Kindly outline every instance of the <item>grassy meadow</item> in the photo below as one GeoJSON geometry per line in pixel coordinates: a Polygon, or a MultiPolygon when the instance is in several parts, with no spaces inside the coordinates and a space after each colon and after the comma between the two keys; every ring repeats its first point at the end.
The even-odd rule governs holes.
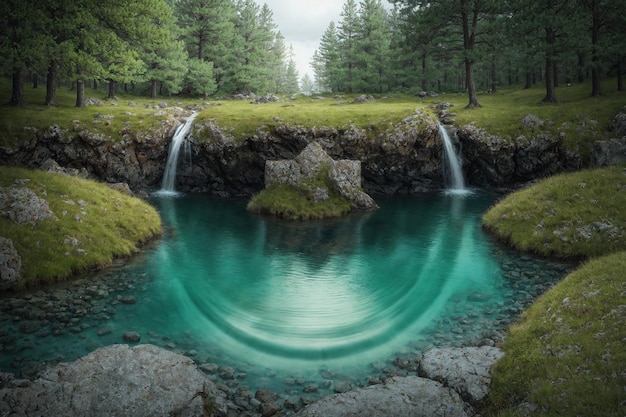
{"type": "MultiPolygon", "coordinates": [[[[547,123],[537,131],[563,136],[567,147],[585,150],[591,141],[611,137],[608,128],[613,118],[626,104],[626,93],[616,92],[616,80],[608,79],[602,85],[604,93],[602,97],[590,97],[590,83],[557,88],[558,104],[546,104],[541,101],[545,93],[542,84],[526,90],[516,87],[503,88],[494,94],[478,94],[482,108],[465,109],[467,98],[465,94],[443,94],[434,98],[390,94],[377,96],[374,101],[361,104],[350,104],[357,95],[330,95],[282,97],[280,102],[253,105],[247,100],[213,99],[205,100],[180,97],[161,97],[153,100],[142,96],[118,92],[119,99],[104,101],[102,106],[91,106],[81,109],[74,108],[75,93],[64,86],[58,89],[58,106],[52,107],[44,106],[45,87],[33,88],[25,86],[27,105],[23,108],[15,108],[4,104],[0,106],[0,125],[5,133],[0,136],[0,146],[11,146],[24,135],[24,126],[45,127],[56,124],[65,129],[87,129],[101,133],[111,140],[120,140],[122,129],[137,131],[154,129],[165,115],[152,107],[164,101],[171,106],[201,105],[206,109],[200,111],[196,119],[197,123],[210,121],[232,134],[239,141],[252,136],[259,126],[273,126],[285,123],[301,127],[328,126],[340,129],[353,125],[371,132],[373,137],[413,113],[418,108],[425,108],[428,112],[435,103],[446,101],[452,103],[457,125],[472,123],[486,129],[489,133],[511,138],[536,133],[521,124],[522,118],[529,114],[537,115],[547,123]],[[104,120],[98,119],[97,114],[113,116],[104,120]]],[[[3,79],[0,83],[0,97],[10,98],[10,80],[3,79]]],[[[95,90],[87,86],[85,96],[103,99],[107,92],[103,89],[95,90]]]]}

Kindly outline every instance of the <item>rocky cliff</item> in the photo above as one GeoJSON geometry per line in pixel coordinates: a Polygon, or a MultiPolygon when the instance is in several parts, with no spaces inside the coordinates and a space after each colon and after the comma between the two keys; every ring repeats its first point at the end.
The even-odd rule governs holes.
{"type": "MultiPolygon", "coordinates": [[[[371,194],[402,194],[441,189],[443,185],[441,140],[435,120],[420,108],[415,113],[391,128],[378,132],[376,126],[363,129],[353,126],[343,127],[305,127],[283,124],[259,126],[254,134],[244,140],[234,138],[230,132],[209,121],[195,123],[187,141],[189,153],[178,165],[177,190],[207,193],[225,197],[234,196],[251,196],[263,189],[266,160],[294,159],[310,142],[318,142],[333,159],[361,160],[364,191],[371,194]]],[[[77,127],[67,130],[54,126],[47,129],[24,128],[28,139],[14,148],[0,148],[0,164],[36,168],[57,164],[74,173],[113,183],[127,183],[132,189],[153,189],[159,187],[172,134],[181,117],[188,115],[183,109],[176,109],[159,127],[149,132],[137,133],[127,129],[120,132],[121,140],[115,141],[77,127]]],[[[512,187],[559,172],[577,170],[583,165],[580,154],[565,148],[562,138],[538,133],[528,136],[520,136],[511,140],[492,135],[472,125],[460,126],[457,133],[467,184],[484,187],[512,187]]],[[[611,130],[617,139],[591,148],[591,163],[601,164],[624,160],[626,109],[616,116],[611,130]]]]}

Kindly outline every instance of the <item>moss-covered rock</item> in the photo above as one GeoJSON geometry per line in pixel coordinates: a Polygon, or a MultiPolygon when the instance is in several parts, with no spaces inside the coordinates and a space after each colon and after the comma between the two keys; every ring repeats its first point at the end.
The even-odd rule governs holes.
{"type": "Polygon", "coordinates": [[[266,214],[270,214],[289,219],[317,219],[341,216],[353,211],[370,211],[378,208],[374,200],[361,189],[361,176],[360,161],[334,161],[317,142],[311,142],[294,160],[267,161],[265,172],[266,189],[252,199],[248,206],[250,211],[266,214]]]}

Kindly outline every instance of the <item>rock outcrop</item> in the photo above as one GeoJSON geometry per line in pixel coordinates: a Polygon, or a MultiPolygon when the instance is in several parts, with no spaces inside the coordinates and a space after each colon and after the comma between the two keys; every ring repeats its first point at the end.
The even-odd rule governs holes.
{"type": "MultiPolygon", "coordinates": [[[[563,145],[562,138],[555,138],[538,132],[531,137],[520,136],[513,140],[504,139],[498,136],[489,134],[483,129],[470,125],[465,125],[458,129],[457,134],[462,147],[465,175],[472,184],[484,187],[510,187],[525,183],[529,181],[553,175],[557,173],[578,169],[580,164],[580,155],[567,151],[563,145]]],[[[538,123],[533,118],[526,123],[538,123]]]]}
{"type": "Polygon", "coordinates": [[[329,416],[340,417],[395,417],[400,416],[423,417],[466,417],[472,415],[471,411],[459,396],[453,391],[446,388],[439,382],[415,376],[407,377],[394,377],[381,384],[358,389],[344,393],[330,396],[308,406],[297,415],[301,417],[325,417],[329,416]]]}
{"type": "Polygon", "coordinates": [[[591,165],[594,167],[600,167],[620,164],[626,162],[626,137],[619,139],[612,139],[594,142],[591,157],[591,165]]]}
{"type": "Polygon", "coordinates": [[[430,349],[424,352],[419,363],[419,376],[393,377],[380,384],[354,390],[328,397],[308,406],[297,415],[304,417],[319,417],[331,415],[336,417],[361,416],[381,417],[402,416],[428,417],[435,416],[457,417],[471,416],[479,409],[487,395],[491,381],[490,369],[505,353],[496,347],[479,347],[430,349]]]}
{"type": "Polygon", "coordinates": [[[505,354],[500,348],[484,346],[480,347],[430,349],[425,351],[420,362],[419,374],[424,377],[438,381],[453,389],[467,402],[473,406],[479,406],[487,396],[491,380],[490,367],[505,354]]]}
{"type": "Polygon", "coordinates": [[[286,185],[292,187],[310,188],[308,183],[320,175],[326,176],[329,189],[322,186],[317,186],[313,189],[308,190],[314,197],[315,202],[323,201],[329,198],[329,192],[334,191],[342,197],[349,201],[353,211],[370,211],[379,208],[372,198],[361,189],[361,161],[347,160],[334,161],[317,142],[311,142],[294,160],[267,161],[265,169],[265,184],[267,188],[277,185],[286,185]]]}
{"type": "Polygon", "coordinates": [[[47,370],[35,381],[19,380],[8,374],[0,374],[0,414],[15,416],[88,416],[93,417],[126,416],[145,417],[168,416],[202,416],[225,415],[227,410],[225,395],[188,358],[151,345],[140,345],[132,347],[125,345],[115,345],[99,349],[72,363],[60,364],[47,370]]]}
{"type": "Polygon", "coordinates": [[[14,246],[12,240],[4,237],[0,236],[0,291],[8,289],[14,286],[21,276],[21,258],[14,246]]]}

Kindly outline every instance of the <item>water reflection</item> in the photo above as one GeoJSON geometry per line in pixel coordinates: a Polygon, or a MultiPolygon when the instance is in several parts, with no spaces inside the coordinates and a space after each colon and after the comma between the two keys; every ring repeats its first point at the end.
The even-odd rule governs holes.
{"type": "Polygon", "coordinates": [[[266,355],[281,360],[332,360],[358,357],[359,353],[391,351],[426,326],[440,313],[452,296],[469,288],[485,288],[500,297],[492,283],[501,273],[496,263],[489,257],[488,246],[479,230],[477,209],[484,200],[452,196],[431,195],[422,197],[423,204],[415,204],[414,198],[381,202],[381,209],[373,214],[332,221],[300,223],[252,216],[234,210],[243,208],[214,201],[211,210],[207,210],[207,200],[195,198],[159,201],[167,219],[178,232],[176,238],[161,246],[153,266],[157,274],[173,277],[169,293],[177,296],[169,304],[186,306],[182,320],[195,323],[200,331],[244,357],[266,355]]]}

